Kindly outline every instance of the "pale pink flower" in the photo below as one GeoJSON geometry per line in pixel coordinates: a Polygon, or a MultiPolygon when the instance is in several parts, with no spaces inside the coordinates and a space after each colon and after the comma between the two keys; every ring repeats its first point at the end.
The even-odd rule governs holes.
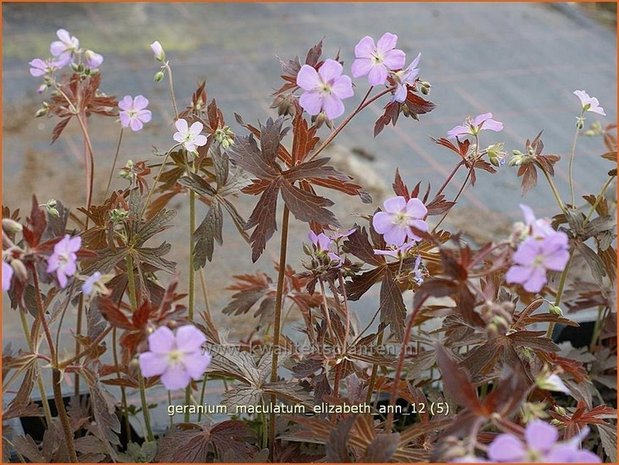
{"type": "Polygon", "coordinates": [[[492,119],[492,113],[484,113],[472,118],[467,118],[463,125],[456,126],[449,131],[447,136],[452,137],[472,135],[477,135],[482,130],[489,130],[499,132],[503,130],[503,123],[492,119]]]}
{"type": "Polygon", "coordinates": [[[384,203],[384,211],[376,213],[373,218],[373,226],[376,231],[384,236],[385,241],[388,245],[401,246],[408,239],[418,241],[422,239],[416,235],[411,228],[412,227],[424,232],[428,230],[428,226],[424,219],[427,214],[427,209],[423,203],[417,198],[412,198],[407,202],[403,196],[398,196],[387,199],[384,203]]]}
{"type": "Polygon", "coordinates": [[[203,129],[203,124],[200,122],[194,122],[189,128],[187,121],[184,119],[180,119],[175,122],[175,126],[178,132],[173,135],[174,140],[182,144],[187,151],[192,152],[197,152],[197,147],[206,145],[207,141],[207,137],[200,134],[203,129]]]}
{"type": "Polygon", "coordinates": [[[187,387],[191,381],[201,379],[211,361],[211,356],[202,346],[207,339],[202,332],[193,325],[186,325],[176,329],[176,334],[166,326],[161,326],[148,337],[149,351],[141,353],[139,357],[139,363],[142,375],[146,377],[161,376],[161,380],[166,389],[171,390],[181,389],[187,387]]]}
{"type": "Polygon", "coordinates": [[[405,53],[401,50],[395,48],[397,41],[397,35],[387,32],[375,43],[373,38],[366,36],[359,41],[355,48],[355,54],[356,58],[352,65],[351,70],[353,77],[357,78],[361,76],[368,75],[368,82],[372,86],[385,84],[390,71],[402,69],[405,63],[405,53]]]}
{"type": "Polygon", "coordinates": [[[344,113],[345,108],[342,100],[354,96],[351,78],[342,74],[342,65],[338,62],[328,58],[321,66],[317,72],[314,68],[308,65],[303,65],[300,70],[297,76],[297,85],[305,91],[300,97],[299,102],[301,106],[311,116],[318,115],[322,110],[329,119],[334,119],[340,116],[344,113]]]}
{"type": "Polygon", "coordinates": [[[61,288],[65,288],[68,282],[68,278],[74,275],[77,268],[76,264],[77,260],[76,252],[78,252],[81,246],[81,236],[72,237],[67,234],[64,238],[55,244],[53,253],[48,259],[47,273],[55,273],[61,288]]]}
{"type": "Polygon", "coordinates": [[[56,36],[60,39],[51,43],[50,48],[51,54],[64,64],[67,64],[71,60],[73,55],[79,48],[79,40],[75,36],[71,36],[69,32],[64,29],[59,29],[56,36]]]}
{"type": "Polygon", "coordinates": [[[165,52],[162,46],[159,41],[154,41],[154,42],[150,44],[150,46],[154,54],[156,60],[161,62],[165,61],[165,52]]]}
{"type": "Polygon", "coordinates": [[[152,117],[151,111],[146,109],[149,103],[148,99],[141,95],[139,95],[134,98],[128,95],[119,101],[118,106],[121,111],[118,112],[122,127],[130,127],[135,132],[141,130],[144,124],[150,122],[152,117]]]}
{"type": "Polygon", "coordinates": [[[590,97],[586,91],[582,90],[575,90],[573,93],[580,99],[582,106],[582,111],[585,112],[589,111],[601,115],[606,116],[603,108],[599,104],[598,99],[594,97],[590,97]]]}
{"type": "Polygon", "coordinates": [[[10,264],[5,261],[2,261],[2,290],[7,292],[10,288],[13,274],[13,269],[10,264]]]}
{"type": "Polygon", "coordinates": [[[418,76],[420,71],[418,67],[421,55],[420,52],[410,65],[404,69],[393,73],[393,77],[396,83],[396,88],[393,95],[393,100],[401,103],[405,101],[408,93],[408,85],[412,86],[415,82],[418,76]]]}

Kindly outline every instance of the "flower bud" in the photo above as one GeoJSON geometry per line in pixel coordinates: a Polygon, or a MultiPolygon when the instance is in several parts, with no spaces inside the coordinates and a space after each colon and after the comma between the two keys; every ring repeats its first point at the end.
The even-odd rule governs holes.
{"type": "Polygon", "coordinates": [[[296,98],[293,94],[288,94],[286,95],[278,95],[274,100],[270,108],[277,108],[278,114],[280,116],[285,116],[287,115],[294,116],[295,112],[295,107],[294,102],[296,98]]]}
{"type": "Polygon", "coordinates": [[[584,125],[585,118],[582,116],[580,116],[576,118],[576,129],[579,130],[583,129],[584,125]]]}
{"type": "Polygon", "coordinates": [[[431,84],[428,82],[426,81],[422,81],[419,83],[421,92],[423,95],[427,95],[429,94],[431,89],[431,84]]]}
{"type": "Polygon", "coordinates": [[[225,150],[231,147],[234,143],[234,133],[229,126],[224,126],[223,128],[219,128],[215,131],[214,136],[215,140],[220,143],[221,147],[225,150]]]}
{"type": "Polygon", "coordinates": [[[17,259],[13,259],[10,263],[11,267],[12,267],[15,274],[18,278],[18,279],[22,281],[26,281],[28,276],[27,270],[25,266],[21,260],[17,259]]]}
{"type": "Polygon", "coordinates": [[[84,58],[87,66],[91,69],[97,69],[102,64],[104,60],[103,56],[91,50],[87,50],[84,54],[84,58]]]}
{"type": "Polygon", "coordinates": [[[497,143],[490,146],[486,149],[487,155],[488,153],[489,160],[494,166],[499,167],[505,165],[505,156],[506,154],[503,149],[504,145],[503,143],[497,143]]]}
{"type": "Polygon", "coordinates": [[[47,212],[50,215],[57,218],[60,216],[58,210],[56,209],[57,203],[58,202],[54,199],[50,199],[44,204],[39,205],[44,208],[47,212]]]}
{"type": "Polygon", "coordinates": [[[36,118],[44,116],[48,114],[49,109],[48,105],[44,102],[41,108],[39,108],[35,114],[35,116],[36,118]]]}
{"type": "Polygon", "coordinates": [[[117,209],[113,209],[110,213],[110,220],[114,223],[119,223],[123,221],[128,218],[129,214],[129,212],[128,211],[121,208],[115,208],[117,209]]]}
{"type": "Polygon", "coordinates": [[[164,75],[165,76],[163,71],[158,71],[154,76],[154,82],[160,82],[164,79],[164,75]]]}
{"type": "Polygon", "coordinates": [[[22,231],[23,230],[23,226],[19,223],[9,218],[3,218],[2,223],[2,227],[7,233],[11,233],[14,234],[22,231]]]}
{"type": "Polygon", "coordinates": [[[150,46],[154,54],[156,60],[162,62],[164,62],[166,57],[163,49],[159,41],[156,41],[152,43],[151,42],[150,46]]]}
{"type": "Polygon", "coordinates": [[[560,307],[553,304],[550,304],[549,309],[549,313],[560,316],[564,315],[563,314],[562,310],[560,307]]]}

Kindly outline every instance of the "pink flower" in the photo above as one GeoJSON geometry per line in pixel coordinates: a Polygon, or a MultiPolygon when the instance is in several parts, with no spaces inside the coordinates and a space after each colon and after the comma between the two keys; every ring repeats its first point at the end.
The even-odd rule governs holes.
{"type": "Polygon", "coordinates": [[[395,48],[397,41],[397,35],[390,33],[385,33],[376,44],[372,38],[368,36],[363,37],[355,47],[355,53],[356,59],[353,63],[351,69],[353,77],[357,78],[361,76],[368,75],[368,81],[371,86],[381,85],[385,84],[390,70],[397,70],[403,68],[405,63],[405,53],[401,50],[395,48]]]}
{"type": "Polygon", "coordinates": [[[128,95],[123,97],[123,99],[119,101],[118,106],[121,111],[119,113],[120,120],[123,127],[130,127],[135,132],[136,132],[142,129],[144,124],[150,122],[152,117],[151,111],[146,109],[149,103],[148,99],[141,95],[139,95],[134,98],[128,95]]]}
{"type": "Polygon", "coordinates": [[[396,88],[393,95],[393,100],[401,103],[405,101],[408,94],[407,85],[413,85],[418,76],[420,71],[417,67],[420,60],[421,53],[420,52],[410,65],[405,69],[395,72],[393,76],[396,83],[396,88]]]}
{"type": "Polygon", "coordinates": [[[173,135],[174,140],[182,144],[187,151],[192,152],[196,152],[198,146],[204,146],[207,142],[207,137],[200,134],[203,128],[203,124],[200,122],[194,122],[189,128],[187,121],[183,119],[180,119],[175,122],[175,126],[178,131],[173,135]]]}
{"type": "Polygon", "coordinates": [[[164,326],[160,327],[148,337],[149,351],[140,354],[139,363],[142,374],[146,377],[161,376],[161,380],[166,389],[171,390],[181,389],[187,387],[191,381],[200,379],[211,361],[211,355],[201,347],[207,339],[202,332],[192,325],[185,325],[177,329],[175,334],[169,328],[164,326]]]}
{"type": "Polygon", "coordinates": [[[65,65],[71,60],[73,53],[79,49],[79,40],[75,36],[71,36],[69,32],[64,29],[59,29],[56,34],[60,40],[52,42],[50,46],[50,51],[53,56],[59,58],[65,65]]]}
{"type": "Polygon", "coordinates": [[[492,119],[492,113],[486,113],[478,115],[474,118],[467,118],[463,125],[456,126],[449,131],[447,136],[452,137],[472,135],[477,135],[482,130],[489,130],[499,132],[503,130],[503,123],[492,119]]]}
{"type": "Polygon", "coordinates": [[[311,229],[308,234],[308,238],[313,244],[316,250],[321,251],[328,251],[330,246],[334,241],[328,237],[325,233],[321,233],[317,235],[311,229]]]}
{"type": "Polygon", "coordinates": [[[300,97],[299,102],[301,106],[308,114],[313,116],[318,114],[323,110],[329,119],[334,119],[340,116],[344,113],[344,106],[342,100],[353,96],[352,82],[349,76],[342,75],[342,65],[336,61],[328,58],[319,69],[317,73],[313,67],[303,64],[297,76],[297,85],[305,91],[300,97]]]}
{"type": "Polygon", "coordinates": [[[417,198],[412,198],[407,202],[405,198],[401,196],[397,196],[387,199],[384,203],[384,212],[379,212],[374,215],[373,220],[373,226],[376,231],[384,236],[385,241],[390,245],[401,246],[408,238],[417,241],[422,240],[412,231],[411,226],[421,231],[427,231],[428,225],[423,219],[427,214],[427,209],[423,203],[417,198]]]}
{"type": "Polygon", "coordinates": [[[36,58],[29,62],[30,68],[30,74],[35,77],[40,77],[49,74],[62,67],[62,63],[59,62],[50,58],[45,60],[38,58],[36,58]]]}
{"type": "Polygon", "coordinates": [[[540,420],[533,420],[526,427],[523,441],[514,435],[505,433],[497,436],[489,446],[487,453],[490,460],[494,462],[544,462],[548,463],[575,462],[597,463],[601,461],[595,454],[579,449],[579,444],[589,431],[586,427],[580,435],[568,441],[558,443],[559,433],[555,426],[540,420]]]}
{"type": "Polygon", "coordinates": [[[64,238],[55,244],[53,253],[48,259],[47,273],[51,273],[55,272],[61,288],[65,288],[67,284],[67,278],[74,275],[76,271],[76,265],[77,257],[76,252],[81,248],[81,237],[79,236],[72,237],[67,234],[64,238]]]}
{"type": "Polygon", "coordinates": [[[598,99],[594,97],[590,97],[586,91],[582,90],[576,90],[573,92],[580,100],[582,105],[582,109],[583,113],[588,111],[602,115],[606,116],[603,108],[599,104],[598,99]]]}
{"type": "Polygon", "coordinates": [[[565,267],[569,259],[568,242],[568,238],[565,233],[554,231],[552,234],[540,239],[531,237],[522,242],[512,257],[514,263],[508,271],[505,278],[507,283],[515,283],[522,284],[524,288],[527,292],[539,292],[543,288],[547,281],[546,273],[550,270],[555,271],[562,271],[565,267]]]}
{"type": "Polygon", "coordinates": [[[10,289],[12,276],[13,276],[13,269],[10,265],[10,264],[5,261],[2,261],[2,289],[3,291],[7,291],[10,289]]]}
{"type": "Polygon", "coordinates": [[[85,62],[87,67],[91,69],[96,69],[100,67],[104,60],[103,56],[91,50],[86,50],[84,56],[85,62]]]}
{"type": "Polygon", "coordinates": [[[552,228],[550,220],[544,218],[540,219],[536,219],[533,210],[528,206],[523,204],[519,204],[521,209],[527,225],[530,229],[530,236],[537,238],[542,238],[546,237],[555,233],[556,231],[552,228]]]}

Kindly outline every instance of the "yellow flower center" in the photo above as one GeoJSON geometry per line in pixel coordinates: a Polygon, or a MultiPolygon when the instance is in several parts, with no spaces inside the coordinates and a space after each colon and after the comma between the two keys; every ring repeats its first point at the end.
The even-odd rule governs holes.
{"type": "Polygon", "coordinates": [[[180,351],[175,349],[175,350],[170,351],[168,354],[168,359],[169,363],[173,365],[181,363],[183,358],[183,352],[180,351]]]}

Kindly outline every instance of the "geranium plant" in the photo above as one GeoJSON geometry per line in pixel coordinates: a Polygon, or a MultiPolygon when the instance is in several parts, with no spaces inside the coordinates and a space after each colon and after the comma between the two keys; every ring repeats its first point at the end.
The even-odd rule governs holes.
{"type": "Polygon", "coordinates": [[[62,28],[50,48],[51,57],[32,60],[30,74],[42,80],[40,117],[54,118],[53,143],[72,120],[78,123],[84,142],[85,205],[69,207],[56,200],[42,205],[34,195],[28,216],[3,205],[2,285],[21,321],[28,349],[3,352],[4,389],[16,392],[4,408],[3,422],[22,417],[41,417],[43,436],[4,434],[4,458],[36,462],[158,461],[163,462],[254,461],[291,462],[486,461],[615,462],[616,344],[614,290],[616,267],[614,203],[607,193],[617,174],[612,164],[597,194],[576,193],[572,167],[580,134],[603,136],[603,157],[614,162],[617,148],[614,125],[584,127],[589,114],[606,115],[599,102],[582,90],[575,91],[576,128],[572,153],[561,156],[546,152],[540,133],[509,158],[499,138],[505,125],[490,112],[470,117],[433,140],[445,149],[452,171],[439,188],[394,174],[393,193],[356,224],[343,224],[330,209],[333,190],[375,203],[357,180],[333,167],[324,151],[355,117],[373,105],[383,110],[371,131],[377,136],[395,124],[423,125],[423,116],[436,108],[427,98],[432,85],[421,79],[420,53],[397,49],[397,35],[387,32],[376,41],[367,35],[356,44],[342,44],[339,55],[324,58],[322,41],[311,48],[304,59],[282,60],[282,84],[272,97],[279,116],[252,125],[236,113],[234,130],[202,81],[191,96],[178,97],[174,91],[173,62],[159,41],[149,44],[158,63],[154,81],[169,88],[173,120],[168,122],[168,148],[120,168],[125,188],[110,190],[124,131],[139,132],[152,121],[145,95],[112,97],[104,85],[105,59],[62,28]],[[556,216],[539,219],[526,196],[522,202],[523,217],[510,234],[480,245],[443,225],[464,191],[503,169],[521,178],[523,195],[543,177],[556,201],[556,216]],[[253,270],[229,278],[230,301],[218,315],[196,305],[197,281],[206,295],[204,274],[215,254],[248,254],[256,262],[279,229],[279,258],[271,275],[253,270]],[[556,325],[576,327],[571,315],[586,309],[598,310],[590,340],[580,351],[556,344],[556,325]],[[111,173],[103,173],[92,143],[101,117],[118,120],[120,137],[111,173]],[[217,322],[251,312],[257,320],[256,329],[233,342],[227,339],[217,322]],[[168,390],[168,407],[182,410],[181,418],[171,415],[167,429],[153,428],[154,388],[168,390]],[[165,258],[172,246],[156,236],[173,227],[188,246],[188,263],[176,264],[165,258]],[[289,260],[290,223],[301,222],[307,231],[303,262],[289,260]],[[349,306],[377,287],[379,299],[372,321],[359,321],[349,306]],[[217,395],[225,420],[200,410],[210,383],[223,382],[225,389],[217,395]],[[556,163],[569,164],[570,198],[562,198],[553,180],[556,163]],[[227,248],[222,226],[231,220],[247,249],[227,248]],[[189,223],[174,223],[173,198],[187,199],[189,223]],[[60,338],[67,312],[77,312],[70,344],[60,338]],[[461,170],[467,174],[453,199],[445,193],[461,170]],[[301,327],[286,325],[284,309],[300,314],[301,327]],[[254,206],[246,219],[237,207],[242,196],[254,206]],[[94,198],[93,184],[108,185],[104,198],[94,198]],[[348,101],[356,92],[364,96],[355,108],[348,101]],[[69,398],[62,391],[72,383],[75,395],[69,398]],[[35,387],[40,391],[41,402],[32,400],[35,387]]]}

